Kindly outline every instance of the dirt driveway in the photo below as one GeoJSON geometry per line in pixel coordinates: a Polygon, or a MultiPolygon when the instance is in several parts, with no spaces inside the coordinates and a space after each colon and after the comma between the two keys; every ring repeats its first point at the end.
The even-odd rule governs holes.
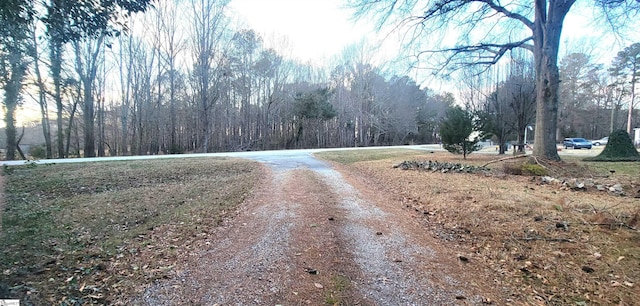
{"type": "Polygon", "coordinates": [[[171,278],[155,283],[137,297],[134,303],[149,305],[328,305],[476,305],[495,300],[499,288],[494,288],[493,278],[476,275],[468,269],[470,263],[438,245],[438,241],[405,210],[385,195],[346,172],[339,172],[330,165],[307,154],[283,157],[255,158],[265,164],[264,170],[267,178],[260,189],[242,205],[236,216],[227,220],[208,237],[203,248],[189,254],[187,261],[175,269],[171,278]]]}

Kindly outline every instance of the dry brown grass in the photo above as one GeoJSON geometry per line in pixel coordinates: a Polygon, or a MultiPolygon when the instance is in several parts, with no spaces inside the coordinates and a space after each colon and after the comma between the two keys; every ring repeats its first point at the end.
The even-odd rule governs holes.
{"type": "Polygon", "coordinates": [[[173,159],[169,161],[161,160],[81,164],[35,165],[5,169],[6,203],[0,240],[0,270],[2,277],[0,283],[0,297],[20,298],[25,304],[115,304],[156,279],[166,277],[168,273],[187,253],[202,247],[201,242],[223,217],[235,211],[235,207],[251,192],[261,174],[256,163],[231,159],[173,159]]]}
{"type": "MultiPolygon", "coordinates": [[[[424,226],[447,245],[470,259],[469,269],[477,269],[479,275],[492,275],[485,285],[503,288],[504,298],[518,304],[579,305],[593,304],[610,305],[638,305],[640,298],[640,235],[638,227],[639,200],[634,198],[635,190],[628,190],[631,196],[615,196],[606,192],[566,190],[557,185],[540,185],[530,177],[503,174],[501,162],[490,166],[497,170],[489,174],[462,174],[393,169],[392,165],[407,160],[427,160],[452,161],[470,164],[483,164],[497,156],[472,155],[466,161],[447,153],[441,153],[405,156],[401,152],[390,158],[369,160],[366,153],[358,152],[360,161],[354,161],[353,151],[330,154],[332,160],[349,160],[347,169],[366,178],[372,187],[394,195],[398,203],[423,221],[424,226]]],[[[555,163],[548,168],[561,169],[572,166],[561,174],[579,174],[618,182],[628,189],[636,188],[640,175],[640,163],[626,166],[636,167],[635,174],[605,178],[603,170],[575,160],[570,163],[555,163]]],[[[610,163],[605,168],[616,167],[610,163]]]]}

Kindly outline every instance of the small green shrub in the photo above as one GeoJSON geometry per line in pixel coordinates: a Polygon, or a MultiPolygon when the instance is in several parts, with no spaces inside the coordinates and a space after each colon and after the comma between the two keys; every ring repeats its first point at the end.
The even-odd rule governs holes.
{"type": "Polygon", "coordinates": [[[640,161],[640,155],[634,145],[628,133],[623,130],[616,130],[609,135],[609,140],[603,151],[597,156],[583,159],[586,161],[640,161]]]}
{"type": "Polygon", "coordinates": [[[36,159],[42,159],[46,158],[46,151],[44,145],[35,145],[37,146],[32,146],[29,150],[29,155],[36,159]]]}
{"type": "Polygon", "coordinates": [[[179,145],[173,144],[169,149],[169,154],[183,154],[184,152],[184,151],[179,145]]]}
{"type": "Polygon", "coordinates": [[[522,174],[526,175],[530,175],[541,176],[547,175],[547,170],[541,166],[537,164],[530,164],[526,163],[528,164],[523,164],[521,170],[522,170],[522,174]]]}

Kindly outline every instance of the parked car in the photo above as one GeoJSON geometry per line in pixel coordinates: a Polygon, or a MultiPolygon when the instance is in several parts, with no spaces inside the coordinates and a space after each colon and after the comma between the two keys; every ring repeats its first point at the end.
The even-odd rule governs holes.
{"type": "Polygon", "coordinates": [[[571,148],[578,149],[584,148],[591,149],[593,144],[589,141],[583,138],[565,138],[564,142],[563,143],[565,149],[571,148]]]}
{"type": "Polygon", "coordinates": [[[608,142],[608,138],[610,137],[606,136],[608,137],[604,137],[598,140],[593,140],[592,143],[595,146],[606,145],[608,142]]]}

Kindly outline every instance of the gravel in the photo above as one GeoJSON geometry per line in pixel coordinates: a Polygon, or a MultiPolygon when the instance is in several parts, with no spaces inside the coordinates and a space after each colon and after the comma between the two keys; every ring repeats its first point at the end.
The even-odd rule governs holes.
{"type": "MultiPolygon", "coordinates": [[[[318,261],[318,258],[300,258],[300,246],[327,243],[334,244],[323,246],[328,250],[341,249],[333,254],[342,258],[320,258],[325,265],[338,262],[348,267],[342,271],[356,271],[347,276],[351,283],[348,291],[362,305],[444,305],[459,304],[460,297],[464,297],[465,303],[481,304],[482,298],[477,294],[465,292],[467,286],[453,275],[455,261],[441,260],[442,254],[432,248],[435,239],[429,239],[423,229],[412,224],[402,212],[386,201],[385,197],[376,193],[364,195],[328,164],[306,154],[258,159],[270,168],[271,179],[246,202],[235,217],[227,220],[211,234],[207,246],[178,265],[183,269],[176,269],[170,279],[155,282],[133,300],[131,304],[154,305],[255,305],[326,304],[326,292],[310,292],[314,290],[330,290],[312,286],[319,276],[312,276],[294,263],[318,261]],[[295,235],[292,232],[318,222],[308,210],[343,212],[345,216],[337,216],[341,221],[329,221],[337,227],[335,241],[295,235]],[[327,186],[327,199],[332,207],[314,207],[306,196],[313,186],[298,185],[298,178],[294,177],[295,171],[302,168],[310,170],[327,186]],[[293,292],[293,288],[310,288],[308,292],[293,292]],[[311,287],[299,287],[310,282],[311,287]]],[[[449,258],[456,257],[448,253],[449,258]]]]}

